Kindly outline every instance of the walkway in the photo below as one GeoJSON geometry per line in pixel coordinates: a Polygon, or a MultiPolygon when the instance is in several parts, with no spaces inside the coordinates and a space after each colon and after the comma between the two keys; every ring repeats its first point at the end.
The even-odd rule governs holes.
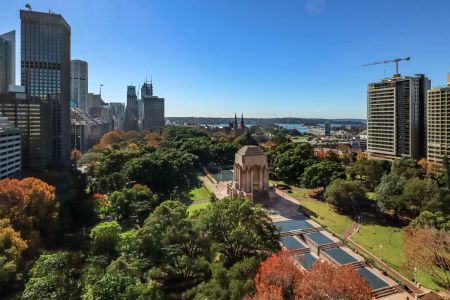
{"type": "Polygon", "coordinates": [[[214,193],[217,198],[220,199],[227,197],[227,190],[226,186],[227,182],[223,182],[215,183],[211,182],[209,178],[205,175],[200,175],[202,176],[198,176],[198,178],[205,186],[210,192],[214,193]]]}
{"type": "Polygon", "coordinates": [[[346,231],[345,231],[343,236],[346,241],[355,231],[357,231],[360,225],[359,223],[355,222],[354,221],[346,231]]]}

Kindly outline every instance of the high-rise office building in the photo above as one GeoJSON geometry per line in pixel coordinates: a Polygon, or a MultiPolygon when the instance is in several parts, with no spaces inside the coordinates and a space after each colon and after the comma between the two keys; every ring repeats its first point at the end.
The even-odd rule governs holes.
{"type": "Polygon", "coordinates": [[[20,130],[14,127],[14,125],[5,117],[0,113],[0,179],[8,177],[13,177],[19,175],[21,168],[21,139],[20,130]]]}
{"type": "Polygon", "coordinates": [[[142,129],[151,130],[165,125],[164,110],[164,98],[160,98],[153,95],[153,87],[152,82],[144,82],[144,83],[141,89],[141,99],[143,103],[143,110],[142,129]]]}
{"type": "Polygon", "coordinates": [[[42,160],[42,145],[41,134],[43,134],[41,127],[41,102],[37,99],[26,99],[25,90],[15,92],[11,92],[7,94],[0,94],[0,113],[10,121],[14,126],[20,130],[21,134],[22,167],[23,169],[32,170],[40,168],[42,160]]]}
{"type": "Polygon", "coordinates": [[[71,60],[70,91],[70,95],[71,101],[77,103],[77,107],[84,111],[84,112],[88,112],[87,106],[88,96],[88,65],[86,61],[78,60],[71,60]]]}
{"type": "Polygon", "coordinates": [[[125,111],[125,113],[124,130],[128,131],[133,130],[139,130],[138,121],[139,116],[138,115],[138,104],[136,92],[136,87],[131,85],[127,87],[127,103],[125,111]]]}
{"type": "Polygon", "coordinates": [[[123,130],[124,121],[125,117],[125,107],[124,103],[114,102],[110,102],[110,106],[112,110],[114,123],[114,129],[119,130],[123,130]]]}
{"type": "Polygon", "coordinates": [[[10,85],[15,85],[15,31],[11,31],[0,36],[0,94],[7,93],[10,85]]]}
{"type": "Polygon", "coordinates": [[[448,75],[448,84],[444,87],[434,88],[428,91],[427,108],[427,157],[430,162],[442,163],[444,156],[450,157],[450,72],[448,75]]]}
{"type": "Polygon", "coordinates": [[[368,148],[369,156],[373,158],[377,157],[391,159],[398,157],[403,157],[420,158],[426,156],[426,94],[431,84],[430,80],[422,74],[412,76],[396,76],[384,79],[380,82],[372,83],[368,84],[368,96],[367,111],[368,125],[367,129],[368,137],[368,148]]]}
{"type": "Polygon", "coordinates": [[[46,168],[50,166],[68,168],[70,164],[70,48],[71,28],[61,15],[53,13],[46,13],[20,10],[21,24],[21,76],[22,84],[25,88],[27,99],[31,100],[38,99],[41,104],[41,165],[33,167],[46,168]]]}

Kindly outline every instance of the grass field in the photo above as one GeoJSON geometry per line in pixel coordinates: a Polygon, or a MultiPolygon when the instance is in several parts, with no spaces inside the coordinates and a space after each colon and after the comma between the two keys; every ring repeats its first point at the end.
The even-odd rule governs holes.
{"type": "Polygon", "coordinates": [[[209,204],[209,202],[205,202],[201,203],[194,203],[188,206],[188,213],[191,214],[195,211],[200,209],[207,208],[209,204]]]}
{"type": "Polygon", "coordinates": [[[189,193],[189,196],[192,201],[207,200],[209,199],[210,194],[206,187],[202,185],[202,186],[191,190],[189,193]]]}
{"type": "Polygon", "coordinates": [[[331,209],[328,203],[314,200],[310,199],[303,199],[299,200],[299,209],[307,215],[330,231],[334,233],[338,236],[342,238],[343,234],[352,223],[352,220],[348,217],[337,213],[331,209]]]}
{"type": "MultiPolygon", "coordinates": [[[[350,238],[362,246],[367,250],[376,256],[380,258],[380,244],[381,246],[381,256],[382,260],[411,280],[413,278],[413,274],[406,274],[405,270],[402,268],[405,261],[403,253],[403,241],[402,228],[391,226],[381,223],[383,224],[371,224],[361,225],[358,231],[350,238]]],[[[439,289],[439,287],[434,283],[430,277],[423,273],[419,272],[417,274],[417,281],[427,288],[434,289],[439,289]]]]}
{"type": "Polygon", "coordinates": [[[298,198],[309,197],[309,193],[310,189],[304,188],[295,187],[291,187],[292,189],[292,193],[288,193],[291,197],[298,198]]]}

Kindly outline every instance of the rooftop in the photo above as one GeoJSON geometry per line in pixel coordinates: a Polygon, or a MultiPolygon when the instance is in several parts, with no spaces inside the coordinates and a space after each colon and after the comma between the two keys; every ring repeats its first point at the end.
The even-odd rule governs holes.
{"type": "Polygon", "coordinates": [[[260,147],[256,146],[245,146],[241,148],[240,148],[237,153],[243,156],[264,156],[265,154],[261,151],[260,147]]]}

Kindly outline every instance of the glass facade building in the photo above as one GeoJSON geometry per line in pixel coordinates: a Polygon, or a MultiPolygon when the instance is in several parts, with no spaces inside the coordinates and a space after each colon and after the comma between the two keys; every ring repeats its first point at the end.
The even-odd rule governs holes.
{"type": "Polygon", "coordinates": [[[21,22],[21,80],[24,87],[27,99],[32,102],[38,101],[41,107],[40,112],[41,117],[40,124],[41,128],[40,141],[40,155],[41,159],[40,166],[32,167],[46,168],[50,166],[67,168],[70,164],[70,41],[71,31],[70,27],[61,15],[55,14],[21,10],[20,14],[21,22]]]}

